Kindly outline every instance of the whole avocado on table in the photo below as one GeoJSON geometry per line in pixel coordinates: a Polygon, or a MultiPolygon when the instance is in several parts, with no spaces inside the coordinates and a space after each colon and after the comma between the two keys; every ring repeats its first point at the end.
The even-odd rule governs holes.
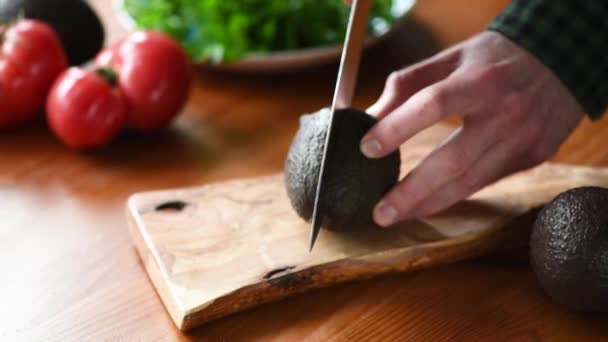
{"type": "MultiPolygon", "coordinates": [[[[364,112],[353,109],[343,109],[335,111],[335,125],[332,132],[325,174],[326,180],[320,203],[323,215],[322,227],[334,230],[351,230],[373,225],[372,212],[374,207],[387,191],[397,183],[400,170],[400,152],[396,151],[383,158],[369,159],[362,154],[359,147],[361,139],[376,122],[376,119],[364,112]]],[[[330,114],[327,108],[316,113],[304,115],[300,118],[300,127],[291,145],[285,165],[286,189],[292,206],[300,217],[309,221],[312,215],[318,179],[330,114]]]]}
{"type": "Polygon", "coordinates": [[[100,19],[86,1],[82,0],[2,0],[0,4],[0,21],[5,22],[13,20],[23,14],[26,18],[37,19],[43,21],[50,25],[58,34],[66,52],[70,65],[78,65],[93,59],[103,46],[105,33],[100,19]]]}
{"type": "Polygon", "coordinates": [[[531,237],[531,265],[542,287],[553,299],[565,306],[576,310],[596,312],[608,312],[608,189],[597,187],[580,187],[564,192],[556,197],[542,209],[536,220],[531,237]]]}

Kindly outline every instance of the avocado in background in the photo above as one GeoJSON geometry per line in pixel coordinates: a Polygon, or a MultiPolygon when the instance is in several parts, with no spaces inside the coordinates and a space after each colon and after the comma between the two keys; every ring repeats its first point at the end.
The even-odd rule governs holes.
{"type": "Polygon", "coordinates": [[[541,285],[553,299],[565,306],[576,310],[596,312],[608,312],[608,189],[596,187],[581,187],[564,192],[551,201],[540,213],[536,220],[531,237],[531,261],[532,267],[541,285]]]}
{"type": "MultiPolygon", "coordinates": [[[[350,230],[373,225],[372,212],[374,207],[387,191],[397,183],[400,169],[400,152],[396,151],[383,158],[377,159],[369,159],[360,152],[360,140],[375,123],[376,119],[362,111],[351,109],[343,109],[335,112],[335,120],[327,163],[326,176],[326,183],[320,203],[324,217],[322,227],[334,230],[350,230]]],[[[285,165],[286,185],[288,196],[293,207],[300,217],[306,220],[311,219],[325,139],[330,112],[327,108],[316,113],[304,115],[300,119],[300,127],[291,145],[285,165]]]]}
{"type": "Polygon", "coordinates": [[[65,49],[70,65],[78,65],[93,59],[102,48],[105,34],[101,21],[85,0],[7,0],[0,2],[0,20],[4,22],[11,21],[23,14],[27,18],[36,19],[46,22],[56,31],[65,49]]]}

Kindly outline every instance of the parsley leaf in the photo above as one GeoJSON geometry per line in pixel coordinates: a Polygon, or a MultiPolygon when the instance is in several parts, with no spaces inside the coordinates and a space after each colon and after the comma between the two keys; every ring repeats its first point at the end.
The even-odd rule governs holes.
{"type": "MultiPolygon", "coordinates": [[[[156,0],[124,0],[124,8],[139,28],[162,31],[172,36],[181,43],[192,58],[198,61],[209,61],[214,63],[237,60],[247,55],[300,49],[341,43],[344,38],[350,9],[340,0],[156,0]]],[[[396,0],[374,0],[369,29],[369,33],[382,33],[377,30],[390,27],[396,18],[391,13],[391,7],[396,0]]]]}

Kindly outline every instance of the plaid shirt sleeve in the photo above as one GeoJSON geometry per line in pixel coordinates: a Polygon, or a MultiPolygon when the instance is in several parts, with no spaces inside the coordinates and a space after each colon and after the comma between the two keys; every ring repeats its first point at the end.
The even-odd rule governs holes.
{"type": "Polygon", "coordinates": [[[501,33],[533,54],[554,72],[572,93],[593,120],[600,117],[608,105],[608,0],[515,0],[486,28],[501,33]]]}

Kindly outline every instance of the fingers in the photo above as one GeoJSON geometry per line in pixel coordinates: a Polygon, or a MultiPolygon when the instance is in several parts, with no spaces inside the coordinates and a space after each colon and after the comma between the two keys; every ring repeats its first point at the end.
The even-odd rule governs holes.
{"type": "Polygon", "coordinates": [[[473,94],[467,82],[453,77],[448,78],[423,89],[410,98],[377,123],[361,140],[361,152],[369,158],[380,158],[394,151],[404,142],[420,131],[436,123],[443,118],[457,112],[463,113],[473,107],[472,103],[483,101],[473,94]]]}
{"type": "Polygon", "coordinates": [[[373,214],[375,222],[384,227],[407,218],[431,215],[452,205],[502,177],[538,164],[555,152],[561,142],[578,121],[578,116],[571,117],[572,113],[579,113],[581,108],[568,98],[567,93],[555,88],[553,75],[533,66],[534,62],[514,46],[501,44],[500,34],[489,41],[483,34],[458,48],[453,54],[456,58],[445,64],[437,62],[423,62],[392,76],[378,102],[368,110],[380,119],[361,141],[361,151],[370,158],[378,158],[389,154],[414,135],[449,115],[458,114],[464,118],[464,126],[433,152],[392,189],[376,207],[373,214]]]}
{"type": "Polygon", "coordinates": [[[429,59],[406,68],[392,73],[388,77],[382,94],[376,102],[366,110],[370,114],[380,119],[397,108],[404,102],[418,91],[431,85],[447,77],[456,67],[459,57],[455,49],[449,49],[429,59]]]}
{"type": "Polygon", "coordinates": [[[403,179],[394,189],[390,191],[374,210],[374,219],[380,226],[388,226],[399,220],[430,215],[447,208],[501,177],[537,164],[544,160],[548,154],[544,152],[549,145],[540,138],[546,134],[546,124],[524,115],[530,111],[524,100],[518,96],[509,96],[499,107],[503,111],[484,119],[477,115],[465,120],[464,128],[433,152],[403,179]]]}
{"type": "Polygon", "coordinates": [[[516,141],[508,140],[499,143],[493,147],[477,162],[455,181],[450,183],[446,186],[438,189],[425,200],[415,207],[409,214],[413,217],[422,217],[434,214],[452,206],[461,200],[468,197],[479,190],[486,185],[494,182],[502,177],[524,168],[531,166],[525,158],[518,158],[514,160],[514,155],[519,156],[519,152],[514,153],[514,150],[519,148],[520,145],[516,141]]]}
{"type": "Polygon", "coordinates": [[[496,133],[490,128],[490,124],[484,123],[480,124],[473,124],[457,130],[442,144],[412,171],[394,188],[386,195],[382,202],[378,204],[374,212],[374,219],[380,226],[387,226],[399,220],[407,218],[412,212],[415,207],[445,186],[463,177],[476,162],[491,148],[495,141],[492,135],[496,133]]]}

